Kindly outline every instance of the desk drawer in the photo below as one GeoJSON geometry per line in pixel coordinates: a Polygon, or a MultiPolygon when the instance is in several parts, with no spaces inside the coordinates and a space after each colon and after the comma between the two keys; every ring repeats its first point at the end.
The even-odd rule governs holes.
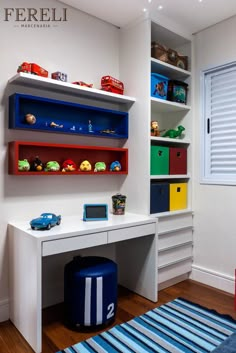
{"type": "Polygon", "coordinates": [[[158,266],[159,268],[174,263],[172,262],[180,261],[187,258],[192,256],[192,242],[179,246],[173,247],[163,251],[159,251],[158,254],[158,266]]]}
{"type": "Polygon", "coordinates": [[[159,217],[158,220],[158,232],[159,234],[183,228],[190,226],[192,226],[193,223],[192,218],[192,213],[190,212],[188,213],[181,214],[177,215],[173,215],[164,217],[159,217]]]}
{"type": "Polygon", "coordinates": [[[108,243],[111,243],[130,239],[144,236],[154,234],[156,233],[156,223],[151,223],[149,224],[142,225],[138,226],[134,226],[110,231],[108,231],[108,243]]]}
{"type": "Polygon", "coordinates": [[[42,256],[47,256],[65,252],[87,248],[100,245],[107,244],[107,232],[101,232],[99,233],[95,233],[81,236],[77,236],[66,238],[49,241],[46,241],[42,243],[42,256]]]}

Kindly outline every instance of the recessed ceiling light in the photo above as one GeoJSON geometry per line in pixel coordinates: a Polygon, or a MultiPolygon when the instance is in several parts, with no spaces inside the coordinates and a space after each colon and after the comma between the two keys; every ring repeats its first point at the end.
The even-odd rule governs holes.
{"type": "Polygon", "coordinates": [[[143,12],[146,12],[148,10],[145,8],[143,8],[143,12]]]}
{"type": "Polygon", "coordinates": [[[153,0],[148,0],[149,3],[153,2],[151,1],[153,0]]]}
{"type": "Polygon", "coordinates": [[[158,10],[162,10],[163,8],[162,4],[161,6],[160,4],[158,7],[158,10]]]}

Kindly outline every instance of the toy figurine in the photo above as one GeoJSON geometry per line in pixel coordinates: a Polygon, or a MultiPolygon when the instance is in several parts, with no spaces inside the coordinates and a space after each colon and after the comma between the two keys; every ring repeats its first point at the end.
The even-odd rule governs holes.
{"type": "Polygon", "coordinates": [[[32,171],[36,171],[39,172],[43,170],[43,164],[41,160],[40,160],[38,156],[37,155],[31,164],[31,169],[32,171]]]}
{"type": "Polygon", "coordinates": [[[114,134],[117,132],[115,130],[109,129],[103,129],[105,130],[101,130],[100,133],[107,134],[114,134]]]}
{"type": "Polygon", "coordinates": [[[50,161],[46,163],[46,166],[44,170],[47,172],[56,172],[60,170],[60,166],[58,162],[56,161],[50,161]]]}
{"type": "Polygon", "coordinates": [[[25,160],[18,160],[18,171],[29,171],[30,169],[30,165],[27,159],[23,159],[25,160]]]}
{"type": "Polygon", "coordinates": [[[96,162],[95,165],[94,172],[102,172],[106,170],[106,164],[103,162],[96,162]]]}
{"type": "Polygon", "coordinates": [[[59,71],[58,71],[56,72],[55,72],[51,74],[51,78],[57,80],[64,82],[67,82],[67,74],[59,71]]]}
{"type": "Polygon", "coordinates": [[[80,165],[79,170],[80,171],[84,172],[91,171],[92,169],[92,167],[89,161],[88,160],[84,160],[80,165]]]}
{"type": "Polygon", "coordinates": [[[159,125],[157,121],[151,121],[151,136],[154,136],[159,137],[160,135],[159,125]]]}
{"type": "Polygon", "coordinates": [[[56,124],[55,122],[51,122],[50,125],[50,127],[53,127],[56,128],[54,127],[63,128],[63,125],[56,124]]]}
{"type": "Polygon", "coordinates": [[[74,161],[69,159],[68,159],[64,161],[62,165],[62,172],[74,172],[76,169],[76,165],[74,161]]]}
{"type": "Polygon", "coordinates": [[[184,127],[180,125],[180,126],[177,127],[177,130],[171,129],[166,131],[162,136],[163,137],[175,138],[180,137],[185,129],[184,127]]]}
{"type": "Polygon", "coordinates": [[[89,133],[93,132],[93,127],[90,119],[88,122],[88,132],[91,132],[89,133]]]}
{"type": "Polygon", "coordinates": [[[32,125],[36,123],[36,117],[32,114],[29,113],[25,115],[25,119],[26,123],[31,124],[32,125]]]}
{"type": "Polygon", "coordinates": [[[110,171],[112,171],[117,172],[121,170],[121,165],[119,161],[115,161],[111,163],[110,167],[110,171]]]}

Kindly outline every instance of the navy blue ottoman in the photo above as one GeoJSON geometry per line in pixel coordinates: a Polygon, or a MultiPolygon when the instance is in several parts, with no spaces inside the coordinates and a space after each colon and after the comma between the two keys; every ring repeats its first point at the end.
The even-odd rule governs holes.
{"type": "Polygon", "coordinates": [[[107,324],[115,318],[117,303],[117,264],[111,260],[103,257],[91,256],[83,257],[77,256],[72,261],[65,265],[64,274],[64,295],[65,317],[66,323],[70,326],[74,327],[87,326],[96,326],[98,325],[107,324]]]}

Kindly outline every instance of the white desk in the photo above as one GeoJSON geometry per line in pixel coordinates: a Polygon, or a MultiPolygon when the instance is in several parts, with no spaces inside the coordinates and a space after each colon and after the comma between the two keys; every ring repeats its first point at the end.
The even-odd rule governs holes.
{"type": "Polygon", "coordinates": [[[157,221],[146,216],[126,213],[122,216],[109,215],[109,221],[84,222],[78,217],[64,217],[60,226],[56,226],[47,231],[32,231],[28,222],[13,222],[9,223],[10,293],[10,319],[28,342],[36,353],[41,353],[42,349],[42,257],[111,243],[116,243],[116,261],[118,265],[119,283],[133,291],[155,302],[157,302],[157,221]]]}

